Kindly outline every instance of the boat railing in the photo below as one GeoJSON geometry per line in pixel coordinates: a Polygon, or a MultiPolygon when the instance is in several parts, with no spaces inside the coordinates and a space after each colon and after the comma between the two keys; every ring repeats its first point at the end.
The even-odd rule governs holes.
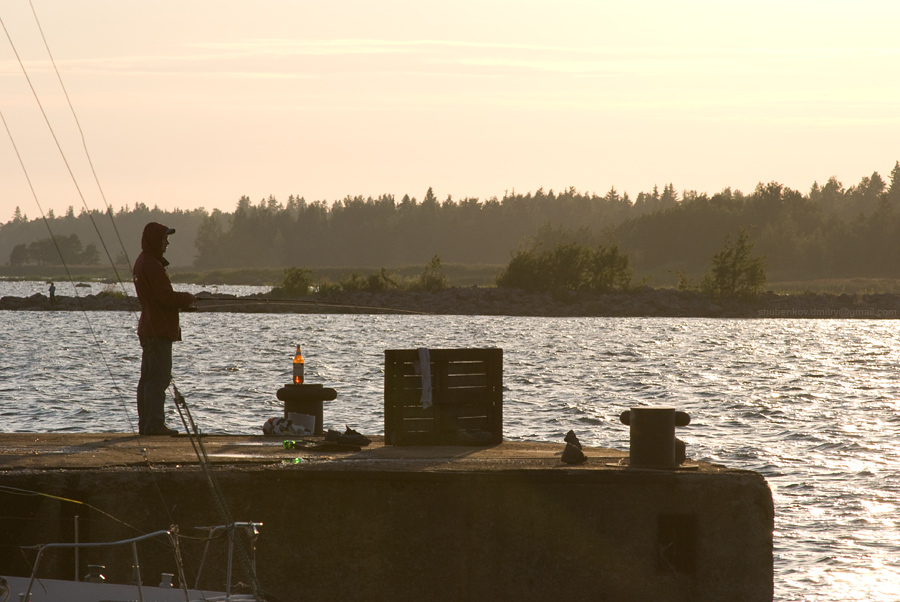
{"type": "Polygon", "coordinates": [[[233,563],[235,534],[241,529],[247,537],[250,554],[250,572],[255,577],[257,573],[256,556],[256,543],[259,533],[258,527],[263,523],[247,522],[235,522],[227,525],[222,525],[211,527],[196,527],[197,530],[205,531],[207,535],[203,553],[197,573],[195,583],[195,589],[199,588],[200,579],[212,540],[224,532],[227,532],[228,540],[227,571],[228,578],[226,582],[226,596],[230,596],[231,578],[233,563]]]}
{"type": "MultiPolygon", "coordinates": [[[[37,550],[36,556],[28,586],[23,598],[28,601],[45,552],[60,549],[82,549],[130,546],[132,550],[138,601],[143,602],[143,590],[137,544],[143,541],[158,538],[166,538],[173,551],[179,582],[184,593],[186,602],[190,602],[190,596],[178,547],[178,534],[172,530],[161,530],[127,539],[108,542],[88,543],[84,542],[68,543],[52,543],[21,547],[25,550],[37,550]]],[[[230,524],[211,527],[197,527],[207,532],[207,537],[194,588],[199,590],[199,582],[212,539],[224,533],[228,535],[228,550],[225,601],[231,600],[231,588],[235,534],[240,530],[248,537],[251,553],[251,571],[255,579],[256,573],[256,540],[262,523],[254,522],[235,522],[230,524]]]]}

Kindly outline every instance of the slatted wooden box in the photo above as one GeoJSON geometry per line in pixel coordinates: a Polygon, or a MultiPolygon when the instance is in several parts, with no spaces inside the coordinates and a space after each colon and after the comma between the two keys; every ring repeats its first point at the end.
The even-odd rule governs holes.
{"type": "Polygon", "coordinates": [[[429,349],[433,404],[428,409],[422,406],[422,380],[418,349],[385,350],[385,443],[395,445],[496,444],[502,442],[502,348],[467,348],[463,349],[429,349]]]}

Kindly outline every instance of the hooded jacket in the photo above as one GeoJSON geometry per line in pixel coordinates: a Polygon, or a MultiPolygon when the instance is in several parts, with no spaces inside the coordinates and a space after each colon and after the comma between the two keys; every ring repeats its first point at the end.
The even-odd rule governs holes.
{"type": "Polygon", "coordinates": [[[142,310],[138,327],[138,335],[142,337],[160,337],[175,341],[181,341],[181,333],[179,319],[179,309],[189,307],[194,297],[189,293],[174,291],[165,268],[169,263],[163,256],[163,242],[167,235],[175,231],[159,223],[151,222],[146,225],[143,232],[141,244],[142,250],[135,263],[133,271],[135,288],[142,310]]]}

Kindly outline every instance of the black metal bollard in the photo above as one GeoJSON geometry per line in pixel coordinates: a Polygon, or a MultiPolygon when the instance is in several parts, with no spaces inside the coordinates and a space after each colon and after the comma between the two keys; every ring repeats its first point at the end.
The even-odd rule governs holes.
{"type": "Polygon", "coordinates": [[[620,419],[623,424],[630,426],[630,466],[649,468],[674,468],[683,463],[685,459],[683,442],[675,438],[675,427],[689,425],[690,419],[688,413],[677,411],[673,408],[645,407],[635,407],[621,414],[620,419]]]}
{"type": "Polygon", "coordinates": [[[294,412],[314,416],[315,422],[314,435],[319,436],[324,435],[323,424],[323,402],[336,399],[337,393],[334,388],[326,388],[319,384],[288,384],[277,391],[276,396],[279,400],[284,401],[284,417],[288,418],[290,413],[294,412]]]}

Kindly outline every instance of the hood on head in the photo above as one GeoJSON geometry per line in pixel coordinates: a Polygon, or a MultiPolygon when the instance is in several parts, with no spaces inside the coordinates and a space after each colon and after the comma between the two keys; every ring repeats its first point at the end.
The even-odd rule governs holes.
{"type": "Polygon", "coordinates": [[[154,222],[150,222],[144,227],[141,243],[142,250],[156,257],[161,259],[163,254],[163,247],[162,243],[166,236],[175,233],[175,229],[169,228],[167,226],[154,222]]]}

